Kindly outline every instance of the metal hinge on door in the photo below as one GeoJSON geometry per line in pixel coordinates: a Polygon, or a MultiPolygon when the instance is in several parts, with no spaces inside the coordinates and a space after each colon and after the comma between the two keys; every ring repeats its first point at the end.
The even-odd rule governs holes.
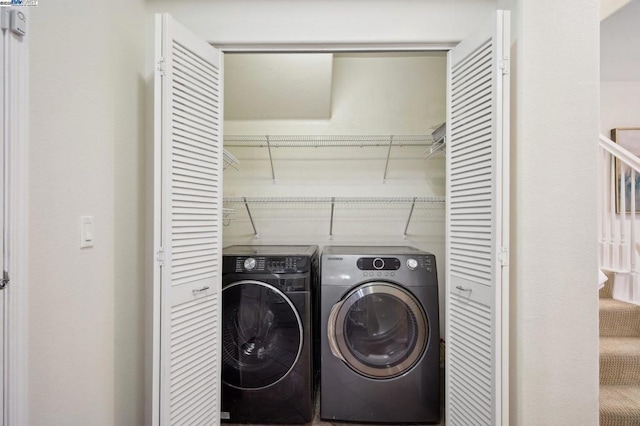
{"type": "Polygon", "coordinates": [[[0,290],[2,290],[6,288],[10,281],[9,275],[7,271],[4,271],[3,274],[2,278],[0,281],[0,290]]]}
{"type": "Polygon", "coordinates": [[[497,255],[498,261],[500,261],[503,267],[504,266],[508,266],[509,260],[509,253],[507,248],[506,247],[502,247],[500,251],[499,251],[497,255]]]}
{"type": "Polygon", "coordinates": [[[161,268],[164,264],[164,252],[162,248],[161,248],[157,251],[156,255],[156,259],[159,264],[159,265],[161,268]]]}
{"type": "Polygon", "coordinates": [[[509,59],[508,57],[499,61],[499,67],[502,72],[502,75],[508,75],[509,73],[509,59]]]}
{"type": "Polygon", "coordinates": [[[164,76],[165,74],[165,62],[163,58],[159,60],[157,64],[157,70],[161,76],[164,76]]]}

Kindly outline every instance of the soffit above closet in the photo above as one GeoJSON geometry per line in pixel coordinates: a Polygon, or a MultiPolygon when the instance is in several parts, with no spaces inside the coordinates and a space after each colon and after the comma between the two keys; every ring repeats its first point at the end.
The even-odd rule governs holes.
{"type": "Polygon", "coordinates": [[[331,115],[332,72],[333,54],[329,53],[272,53],[252,54],[226,54],[224,67],[225,71],[224,88],[225,92],[224,119],[239,120],[272,119],[329,119],[331,115]]]}

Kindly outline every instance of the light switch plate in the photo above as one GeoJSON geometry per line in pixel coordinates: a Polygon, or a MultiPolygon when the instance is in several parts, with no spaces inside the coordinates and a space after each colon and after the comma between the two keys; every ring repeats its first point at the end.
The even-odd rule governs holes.
{"type": "Polygon", "coordinates": [[[94,235],[93,216],[81,216],[81,225],[80,229],[81,231],[81,235],[80,248],[86,248],[93,247],[94,243],[93,244],[94,235]]]}

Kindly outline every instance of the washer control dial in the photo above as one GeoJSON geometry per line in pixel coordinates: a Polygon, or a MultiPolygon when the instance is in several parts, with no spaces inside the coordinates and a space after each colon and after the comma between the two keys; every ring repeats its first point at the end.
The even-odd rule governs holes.
{"type": "Polygon", "coordinates": [[[375,258],[373,261],[373,267],[378,270],[384,268],[385,263],[383,259],[379,258],[375,258]]]}
{"type": "Polygon", "coordinates": [[[415,270],[418,266],[418,263],[416,259],[410,258],[408,260],[407,258],[406,264],[407,268],[411,270],[415,270]]]}
{"type": "Polygon", "coordinates": [[[255,258],[250,258],[252,257],[245,259],[244,264],[244,268],[247,270],[253,270],[256,266],[257,263],[255,258]]]}

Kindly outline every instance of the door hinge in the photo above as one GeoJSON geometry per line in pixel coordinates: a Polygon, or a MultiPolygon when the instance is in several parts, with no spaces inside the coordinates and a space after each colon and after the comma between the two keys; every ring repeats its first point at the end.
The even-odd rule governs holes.
{"type": "Polygon", "coordinates": [[[507,248],[504,247],[498,252],[497,257],[499,262],[501,262],[502,266],[508,266],[509,260],[509,253],[507,248]]]}
{"type": "Polygon", "coordinates": [[[164,251],[161,247],[157,252],[156,255],[156,259],[160,266],[162,267],[164,264],[164,251]]]}
{"type": "Polygon", "coordinates": [[[163,76],[165,75],[165,62],[163,58],[161,58],[157,63],[157,68],[156,68],[160,75],[163,76]]]}
{"type": "Polygon", "coordinates": [[[502,72],[502,75],[508,75],[509,73],[509,58],[505,58],[499,61],[499,67],[502,72]]]}
{"type": "Polygon", "coordinates": [[[4,271],[3,274],[2,279],[0,279],[0,290],[1,290],[5,289],[10,282],[10,280],[9,275],[7,271],[4,271]]]}

